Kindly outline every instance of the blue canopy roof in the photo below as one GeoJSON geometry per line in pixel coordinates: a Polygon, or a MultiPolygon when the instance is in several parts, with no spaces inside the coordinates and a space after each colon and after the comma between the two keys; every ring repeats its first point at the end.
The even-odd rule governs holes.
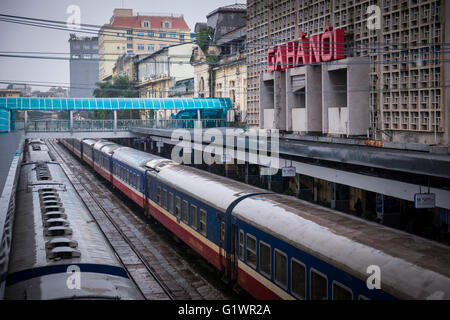
{"type": "Polygon", "coordinates": [[[152,110],[156,109],[165,110],[206,109],[228,109],[232,107],[231,99],[227,98],[190,98],[186,99],[182,98],[0,98],[0,109],[19,110],[34,110],[55,111],[82,110],[86,111],[93,110],[152,110]]]}

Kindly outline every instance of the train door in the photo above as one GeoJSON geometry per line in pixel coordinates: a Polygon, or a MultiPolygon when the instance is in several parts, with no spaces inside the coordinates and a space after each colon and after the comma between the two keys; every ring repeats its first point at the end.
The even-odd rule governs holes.
{"type": "Polygon", "coordinates": [[[231,252],[232,252],[231,257],[232,270],[231,271],[231,280],[233,281],[237,280],[238,265],[239,243],[238,227],[235,221],[232,224],[232,240],[233,238],[231,252]]]}
{"type": "Polygon", "coordinates": [[[222,271],[226,271],[226,256],[227,252],[225,246],[226,237],[225,230],[225,222],[222,214],[218,212],[216,215],[217,221],[219,240],[219,260],[222,271]]]}

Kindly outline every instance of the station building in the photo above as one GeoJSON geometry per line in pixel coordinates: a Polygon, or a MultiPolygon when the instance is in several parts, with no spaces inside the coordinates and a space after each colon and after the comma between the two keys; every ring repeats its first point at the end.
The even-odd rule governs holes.
{"type": "Polygon", "coordinates": [[[448,55],[440,44],[449,42],[448,21],[450,17],[450,7],[446,2],[437,0],[311,0],[307,1],[287,0],[258,1],[249,0],[247,10],[248,118],[251,126],[303,134],[317,134],[331,136],[368,136],[372,139],[392,142],[437,145],[449,145],[450,102],[447,81],[449,64],[444,62],[448,55]],[[295,49],[303,53],[303,57],[293,62],[295,49]],[[292,42],[297,48],[291,48],[292,42]]]}

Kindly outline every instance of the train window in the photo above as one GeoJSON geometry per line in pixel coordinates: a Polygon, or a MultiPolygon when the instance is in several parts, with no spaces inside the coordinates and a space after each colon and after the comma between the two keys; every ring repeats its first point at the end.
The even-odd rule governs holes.
{"type": "Polygon", "coordinates": [[[161,205],[161,188],[159,185],[157,188],[157,195],[156,200],[159,205],[161,205]]]}
{"type": "Polygon", "coordinates": [[[255,268],[256,268],[256,238],[249,234],[247,234],[246,241],[246,259],[247,263],[255,268]]]}
{"type": "Polygon", "coordinates": [[[207,214],[205,210],[201,209],[200,212],[200,232],[204,235],[206,236],[207,234],[207,214]]]}
{"type": "Polygon", "coordinates": [[[274,278],[276,283],[285,288],[287,288],[287,279],[288,267],[287,258],[286,254],[282,252],[277,249],[275,249],[274,254],[274,278]]]}
{"type": "Polygon", "coordinates": [[[171,191],[169,194],[169,212],[172,213],[173,213],[173,194],[171,191]]]}
{"type": "Polygon", "coordinates": [[[239,235],[239,258],[240,260],[244,260],[244,234],[243,230],[240,230],[239,235]]]}
{"type": "Polygon", "coordinates": [[[333,300],[353,300],[353,294],[351,290],[338,282],[334,281],[333,284],[332,292],[333,300]]]}
{"type": "Polygon", "coordinates": [[[271,276],[271,249],[269,245],[261,241],[259,243],[259,266],[260,272],[270,278],[271,276]]]}
{"type": "Polygon", "coordinates": [[[304,300],[306,297],[306,270],[305,265],[295,259],[291,259],[291,290],[294,295],[298,298],[304,300]]]}
{"type": "Polygon", "coordinates": [[[327,280],[326,276],[314,270],[311,270],[310,275],[310,292],[311,300],[327,300],[328,298],[327,280]]]}
{"type": "Polygon", "coordinates": [[[190,209],[190,225],[195,229],[197,229],[197,207],[195,205],[191,204],[190,209]]]}
{"type": "Polygon", "coordinates": [[[181,202],[180,197],[176,196],[176,204],[175,209],[177,218],[179,219],[180,217],[180,210],[181,202]]]}
{"type": "Polygon", "coordinates": [[[183,200],[182,213],[182,221],[187,224],[188,224],[188,202],[185,200],[183,200]]]}
{"type": "Polygon", "coordinates": [[[163,195],[162,200],[164,209],[165,208],[167,208],[167,190],[165,189],[163,189],[163,195]]]}
{"type": "Polygon", "coordinates": [[[225,223],[222,221],[220,225],[220,241],[224,241],[225,237],[225,223]]]}

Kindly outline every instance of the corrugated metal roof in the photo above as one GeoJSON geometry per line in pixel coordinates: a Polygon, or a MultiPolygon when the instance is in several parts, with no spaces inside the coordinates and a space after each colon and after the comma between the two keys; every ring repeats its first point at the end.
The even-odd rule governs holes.
{"type": "Polygon", "coordinates": [[[0,109],[19,110],[43,110],[54,111],[77,110],[150,110],[154,109],[165,110],[206,109],[228,109],[232,107],[231,99],[227,98],[177,98],[116,98],[0,98],[0,109]]]}

